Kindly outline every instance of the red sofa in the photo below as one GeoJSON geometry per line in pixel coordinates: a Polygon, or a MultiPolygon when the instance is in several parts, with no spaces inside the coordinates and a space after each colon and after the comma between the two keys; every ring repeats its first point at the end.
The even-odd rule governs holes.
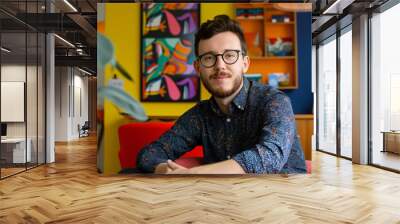
{"type": "MultiPolygon", "coordinates": [[[[140,150],[146,145],[154,141],[173,126],[173,122],[157,122],[153,121],[151,122],[143,122],[131,123],[123,125],[119,128],[119,138],[120,146],[119,157],[121,168],[124,169],[136,168],[136,164],[137,156],[140,150]]],[[[186,153],[179,159],[177,161],[178,164],[188,167],[192,167],[197,165],[201,165],[201,159],[203,156],[203,149],[201,146],[197,146],[191,151],[186,153]]]]}
{"type": "MultiPolygon", "coordinates": [[[[120,126],[119,131],[119,138],[120,148],[119,155],[120,165],[123,171],[124,170],[136,168],[136,164],[137,156],[140,150],[146,145],[154,141],[173,126],[173,122],[164,122],[152,121],[150,122],[140,122],[130,123],[120,126]]],[[[176,161],[179,164],[188,168],[200,165],[203,157],[203,149],[200,145],[191,150],[191,151],[186,153],[176,161]]],[[[311,161],[306,161],[307,169],[307,173],[311,173],[311,161]]]]}

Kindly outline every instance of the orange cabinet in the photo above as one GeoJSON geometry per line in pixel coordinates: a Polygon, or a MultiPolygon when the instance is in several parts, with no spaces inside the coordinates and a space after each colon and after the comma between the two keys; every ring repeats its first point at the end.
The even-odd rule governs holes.
{"type": "Polygon", "coordinates": [[[306,161],[307,160],[312,160],[312,146],[313,124],[314,124],[313,120],[314,118],[312,114],[296,114],[295,116],[298,136],[305,156],[306,161]]]}

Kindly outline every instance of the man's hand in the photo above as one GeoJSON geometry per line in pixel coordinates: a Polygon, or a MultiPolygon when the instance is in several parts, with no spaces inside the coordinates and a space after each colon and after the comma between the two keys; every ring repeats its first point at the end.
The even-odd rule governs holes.
{"type": "Polygon", "coordinates": [[[157,166],[155,172],[157,174],[244,174],[246,173],[240,165],[234,160],[230,159],[231,160],[227,160],[211,164],[204,165],[193,167],[189,169],[178,164],[170,160],[167,161],[167,163],[162,163],[157,166]]]}
{"type": "Polygon", "coordinates": [[[171,160],[168,160],[167,163],[170,170],[171,168],[171,171],[169,172],[166,173],[168,174],[192,174],[191,170],[176,163],[171,160]]]}
{"type": "Polygon", "coordinates": [[[180,165],[176,163],[171,160],[167,160],[167,163],[161,163],[158,165],[157,166],[154,172],[156,174],[191,174],[190,169],[189,169],[180,165]]]}
{"type": "Polygon", "coordinates": [[[154,172],[156,174],[165,174],[171,171],[171,169],[169,168],[167,163],[161,163],[157,165],[154,172]]]}

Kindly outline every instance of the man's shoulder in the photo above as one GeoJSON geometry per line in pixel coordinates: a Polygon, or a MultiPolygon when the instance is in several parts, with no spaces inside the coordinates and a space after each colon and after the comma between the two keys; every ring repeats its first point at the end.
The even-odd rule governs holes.
{"type": "Polygon", "coordinates": [[[264,101],[269,99],[274,96],[278,94],[281,94],[286,95],[285,93],[280,90],[276,88],[274,88],[268,85],[262,84],[258,82],[254,82],[253,80],[251,90],[253,97],[255,97],[259,99],[264,101]]]}
{"type": "Polygon", "coordinates": [[[202,101],[198,101],[195,105],[185,112],[182,116],[184,115],[189,116],[187,115],[194,116],[198,116],[204,113],[205,110],[209,109],[209,100],[200,100],[202,101]]]}

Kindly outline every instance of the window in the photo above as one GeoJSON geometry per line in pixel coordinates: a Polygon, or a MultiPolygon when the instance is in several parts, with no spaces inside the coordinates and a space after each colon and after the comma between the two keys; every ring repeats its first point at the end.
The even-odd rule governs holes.
{"type": "Polygon", "coordinates": [[[400,66],[398,54],[400,51],[400,34],[399,30],[395,28],[400,20],[400,6],[399,4],[381,13],[374,15],[371,20],[371,48],[371,69],[371,97],[370,101],[371,107],[371,122],[372,152],[371,156],[373,164],[393,169],[400,170],[400,155],[386,150],[384,144],[384,132],[389,132],[393,130],[400,130],[400,66]]]}
{"type": "Polygon", "coordinates": [[[336,40],[334,36],[332,40],[319,46],[318,51],[318,85],[317,89],[318,105],[318,136],[317,143],[318,141],[317,149],[320,150],[336,154],[336,117],[336,75],[336,40]]]}
{"type": "MultiPolygon", "coordinates": [[[[7,129],[2,135],[0,147],[0,179],[10,176],[45,163],[45,61],[46,57],[45,46],[46,43],[45,34],[33,28],[26,26],[8,14],[0,11],[0,17],[8,23],[0,23],[0,80],[1,84],[0,111],[3,116],[0,122],[2,126],[6,125],[7,129]]],[[[37,1],[31,2],[23,1],[19,1],[17,5],[21,10],[18,15],[23,17],[25,13],[42,13],[40,5],[44,5],[45,1],[37,1]]],[[[7,6],[16,6],[16,3],[11,1],[0,1],[0,7],[7,6]]]]}
{"type": "Polygon", "coordinates": [[[343,33],[340,37],[340,101],[340,145],[340,154],[345,157],[352,158],[352,36],[351,25],[348,31],[343,33]]]}

